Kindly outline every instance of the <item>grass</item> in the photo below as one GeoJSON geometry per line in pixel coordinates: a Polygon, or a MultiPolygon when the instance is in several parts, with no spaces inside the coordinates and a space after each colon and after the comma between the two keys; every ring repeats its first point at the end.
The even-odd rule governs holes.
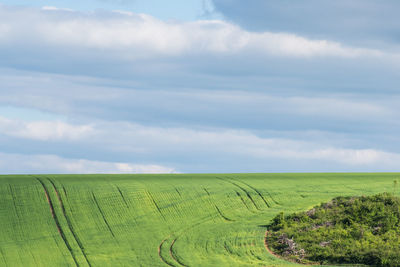
{"type": "Polygon", "coordinates": [[[297,266],[269,254],[264,247],[265,225],[280,212],[289,213],[306,210],[319,203],[328,201],[336,196],[369,195],[381,192],[392,192],[397,189],[392,182],[400,177],[398,173],[355,173],[351,174],[232,174],[126,175],[62,175],[0,176],[0,266],[209,266],[297,266]]]}

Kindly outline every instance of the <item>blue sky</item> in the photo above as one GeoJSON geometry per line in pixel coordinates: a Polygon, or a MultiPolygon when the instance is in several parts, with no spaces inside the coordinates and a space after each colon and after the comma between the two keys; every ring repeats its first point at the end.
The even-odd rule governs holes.
{"type": "Polygon", "coordinates": [[[149,1],[143,0],[89,0],[77,1],[55,0],[9,0],[0,2],[6,5],[19,6],[43,7],[45,6],[71,9],[79,11],[92,11],[97,9],[110,10],[121,10],[139,13],[143,13],[151,15],[160,19],[166,20],[171,19],[185,21],[200,19],[206,15],[206,13],[212,11],[213,4],[208,0],[172,0],[168,1],[160,0],[153,0],[149,1]]]}
{"type": "Polygon", "coordinates": [[[0,1],[0,173],[114,173],[227,172],[294,172],[397,171],[400,158],[400,112],[399,77],[400,63],[397,11],[400,5],[397,1],[359,0],[317,1],[265,0],[244,2],[236,0],[184,1],[115,1],[111,0],[61,1],[0,1]]]}

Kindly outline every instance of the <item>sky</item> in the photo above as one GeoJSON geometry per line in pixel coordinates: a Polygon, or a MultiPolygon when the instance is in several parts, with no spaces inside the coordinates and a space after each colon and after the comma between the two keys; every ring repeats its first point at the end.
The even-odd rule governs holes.
{"type": "Polygon", "coordinates": [[[230,0],[85,0],[79,1],[47,0],[0,0],[0,174],[62,173],[230,173],[265,172],[400,172],[400,87],[400,22],[397,18],[400,2],[393,0],[336,0],[252,0],[248,1],[230,0]]]}

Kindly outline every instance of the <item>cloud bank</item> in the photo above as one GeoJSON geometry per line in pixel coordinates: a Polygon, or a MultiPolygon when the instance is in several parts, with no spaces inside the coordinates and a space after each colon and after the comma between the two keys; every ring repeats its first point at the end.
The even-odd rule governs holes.
{"type": "Polygon", "coordinates": [[[72,55],[82,50],[88,52],[94,49],[99,52],[105,50],[111,52],[113,57],[120,56],[127,60],[131,60],[164,56],[166,57],[193,54],[225,54],[229,55],[246,52],[270,56],[307,57],[333,56],[339,57],[380,56],[381,52],[377,50],[346,46],[340,43],[323,39],[309,39],[292,33],[256,32],[249,32],[233,24],[218,20],[208,20],[189,22],[165,22],[148,15],[117,11],[109,12],[103,11],[89,12],[85,13],[74,11],[45,7],[41,10],[25,8],[13,8],[0,6],[0,44],[4,47],[20,46],[43,47],[60,52],[69,48],[72,55]]]}
{"type": "MultiPolygon", "coordinates": [[[[171,164],[171,159],[185,159],[183,163],[206,165],[210,170],[217,171],[223,161],[242,161],[245,167],[251,161],[258,163],[264,162],[266,169],[271,168],[271,164],[278,161],[283,162],[289,162],[298,161],[307,166],[317,161],[328,166],[339,166],[343,169],[357,170],[374,168],[378,170],[396,168],[400,159],[400,154],[387,152],[371,148],[358,149],[333,146],[331,142],[303,140],[291,138],[273,137],[263,137],[249,131],[243,130],[220,129],[198,130],[183,128],[152,127],[124,122],[113,122],[99,121],[95,124],[87,125],[62,124],[65,131],[61,136],[59,131],[48,132],[47,128],[58,128],[61,122],[53,121],[43,121],[37,124],[19,122],[14,124],[14,131],[8,131],[7,127],[0,127],[0,135],[7,135],[10,143],[20,144],[22,139],[34,139],[39,144],[49,140],[53,141],[57,149],[62,148],[66,145],[79,153],[69,156],[83,158],[89,153],[92,160],[83,160],[66,159],[53,155],[44,155],[22,156],[24,151],[20,149],[20,155],[10,157],[5,154],[1,156],[15,161],[11,166],[17,165],[16,161],[20,160],[22,168],[29,166],[38,171],[49,166],[54,170],[89,173],[94,172],[135,172],[175,172],[175,169],[163,167],[171,164]],[[155,160],[164,163],[159,165],[120,163],[123,158],[133,161],[155,160]],[[27,130],[25,125],[40,125],[33,131],[27,130]],[[81,129],[90,129],[90,135],[82,133],[81,129]],[[105,162],[112,157],[114,162],[105,162]],[[40,127],[43,123],[47,127],[40,127]],[[210,159],[207,155],[213,155],[210,159]],[[94,155],[95,150],[98,155],[94,155]]],[[[3,167],[12,161],[4,160],[3,167]]],[[[7,124],[12,121],[3,119],[7,124]]],[[[240,168],[234,170],[240,173],[240,168]]]]}
{"type": "MultiPolygon", "coordinates": [[[[254,29],[234,17],[234,10],[228,10],[223,4],[235,9],[237,1],[215,1],[216,8],[231,20],[164,21],[145,14],[102,10],[82,12],[54,7],[32,8],[0,6],[0,168],[0,172],[15,173],[44,172],[119,172],[266,172],[291,171],[392,171],[397,169],[400,151],[399,96],[398,56],[396,46],[378,38],[380,42],[359,42],[332,34],[325,35],[313,34],[299,30],[279,30],[262,26],[254,29]]],[[[245,9],[243,16],[247,23],[256,23],[247,18],[253,11],[245,9]]],[[[258,2],[254,0],[247,8],[251,8],[258,2]]]]}
{"type": "Polygon", "coordinates": [[[43,173],[62,174],[131,174],[146,174],[169,173],[176,173],[176,171],[172,168],[156,165],[142,165],[126,163],[119,163],[95,161],[80,159],[68,159],[53,155],[26,155],[16,154],[0,153],[0,169],[2,170],[2,174],[39,174],[43,173]]]}

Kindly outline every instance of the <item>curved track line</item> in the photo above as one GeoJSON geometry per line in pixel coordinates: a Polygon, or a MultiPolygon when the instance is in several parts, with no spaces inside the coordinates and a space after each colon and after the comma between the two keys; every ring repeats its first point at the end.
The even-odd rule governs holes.
{"type": "MultiPolygon", "coordinates": [[[[260,196],[268,206],[269,208],[269,204],[267,204],[267,202],[262,195],[261,192],[257,191],[259,190],[249,184],[240,180],[236,178],[232,178],[231,176],[231,180],[232,179],[246,185],[250,188],[251,188],[256,192],[257,192],[258,196],[259,194],[260,196]]],[[[280,203],[276,201],[268,191],[266,191],[266,192],[271,199],[275,204],[280,205],[280,203]]]]}
{"type": "Polygon", "coordinates": [[[222,178],[218,177],[216,177],[216,178],[231,184],[237,187],[241,190],[243,191],[253,204],[255,208],[259,211],[261,211],[261,210],[257,205],[252,197],[248,191],[241,186],[227,179],[222,178]]]}
{"type": "Polygon", "coordinates": [[[173,247],[178,238],[175,238],[172,242],[170,247],[169,249],[171,257],[178,263],[183,266],[185,267],[189,267],[188,266],[181,262],[176,256],[173,250],[173,247]]]}
{"type": "Polygon", "coordinates": [[[263,196],[259,190],[245,182],[242,181],[234,178],[229,178],[233,180],[239,182],[247,186],[256,192],[260,197],[269,209],[270,205],[263,196]]]}
{"type": "MultiPolygon", "coordinates": [[[[88,259],[83,246],[75,231],[71,221],[69,217],[67,215],[64,203],[56,186],[54,182],[48,177],[45,178],[52,184],[52,185],[57,197],[62,210],[64,216],[67,223],[69,229],[79,248],[88,265],[91,267],[91,264],[88,259]]],[[[63,185],[63,189],[66,195],[66,193],[65,188],[63,185]]]]}
{"type": "Polygon", "coordinates": [[[235,220],[229,218],[224,215],[218,207],[217,205],[214,205],[217,211],[221,217],[225,220],[231,222],[235,220]]]}
{"type": "Polygon", "coordinates": [[[243,204],[246,208],[246,209],[252,213],[257,213],[251,209],[250,208],[245,201],[242,196],[239,192],[235,190],[236,194],[240,199],[243,204]]]}
{"type": "Polygon", "coordinates": [[[48,181],[52,184],[54,190],[59,201],[60,206],[61,206],[63,214],[67,222],[68,227],[78,246],[81,251],[82,254],[85,259],[85,260],[90,267],[91,267],[91,264],[88,259],[83,246],[75,231],[71,221],[69,217],[67,215],[64,203],[57,188],[52,180],[48,177],[46,177],[48,181]]]}
{"type": "MultiPolygon", "coordinates": [[[[173,251],[173,248],[172,248],[175,243],[177,239],[190,230],[191,230],[207,222],[212,220],[215,217],[209,217],[211,218],[206,218],[186,228],[182,229],[179,235],[174,239],[175,241],[170,247],[170,252],[173,251]]],[[[173,267],[177,267],[176,266],[170,263],[163,257],[161,253],[163,245],[171,236],[172,235],[169,235],[163,240],[162,241],[158,247],[158,254],[161,261],[166,264],[173,267]]],[[[182,263],[176,259],[176,254],[174,252],[174,255],[175,257],[172,257],[176,262],[179,266],[180,265],[188,267],[189,266],[182,263]]]]}
{"type": "Polygon", "coordinates": [[[215,208],[218,213],[224,220],[232,222],[230,221],[236,221],[225,216],[215,203],[212,201],[210,192],[205,188],[202,189],[207,193],[208,197],[210,197],[210,201],[212,205],[213,204],[215,208]]]}
{"type": "Polygon", "coordinates": [[[172,267],[176,267],[176,266],[170,263],[165,259],[164,258],[162,255],[161,250],[162,252],[162,247],[166,241],[167,241],[169,237],[168,237],[164,239],[163,239],[159,245],[158,248],[158,255],[161,261],[166,264],[172,267]]]}
{"type": "Polygon", "coordinates": [[[228,246],[226,241],[224,241],[224,247],[227,252],[231,255],[234,255],[233,250],[232,252],[231,248],[228,247],[230,246],[228,246]]]}
{"type": "Polygon", "coordinates": [[[62,238],[67,248],[71,255],[76,266],[80,266],[77,261],[76,256],[75,256],[71,246],[68,241],[63,230],[62,229],[58,218],[54,210],[53,202],[52,201],[49,195],[48,189],[46,187],[43,181],[36,177],[35,177],[39,182],[42,186],[44,190],[47,201],[50,207],[51,212],[53,219],[62,238]]]}

